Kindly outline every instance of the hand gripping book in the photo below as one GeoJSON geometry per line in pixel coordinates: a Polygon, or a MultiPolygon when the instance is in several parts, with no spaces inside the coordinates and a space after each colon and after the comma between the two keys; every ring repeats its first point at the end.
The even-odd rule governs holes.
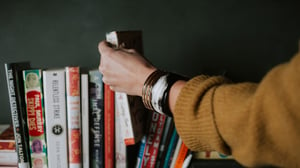
{"type": "Polygon", "coordinates": [[[29,134],[29,140],[31,163],[33,168],[38,167],[47,168],[47,150],[45,130],[44,104],[43,102],[42,79],[42,73],[41,69],[34,69],[30,70],[23,70],[23,76],[25,92],[25,98],[27,114],[27,123],[29,134]]]}
{"type": "Polygon", "coordinates": [[[30,168],[30,151],[28,145],[28,133],[26,115],[26,111],[24,95],[25,95],[23,82],[22,71],[30,68],[29,62],[19,62],[17,63],[6,63],[5,65],[6,77],[8,89],[9,99],[11,111],[12,121],[16,143],[16,148],[18,159],[18,164],[19,168],[30,168]]]}
{"type": "Polygon", "coordinates": [[[66,100],[65,93],[66,95],[65,86],[65,69],[50,69],[43,71],[43,82],[44,98],[45,110],[46,130],[48,165],[49,168],[55,167],[58,168],[63,168],[68,166],[67,153],[67,139],[66,116],[66,100]]]}
{"type": "MultiPolygon", "coordinates": [[[[116,103],[116,108],[118,108],[120,113],[120,119],[122,131],[124,134],[124,140],[126,145],[131,145],[135,144],[140,141],[144,133],[145,127],[144,123],[146,115],[145,114],[147,110],[144,106],[141,98],[137,96],[130,96],[120,92],[116,92],[116,99],[118,99],[118,103],[116,103]]],[[[106,34],[106,38],[107,42],[111,43],[115,48],[122,47],[128,49],[134,49],[141,54],[143,54],[142,39],[142,31],[114,31],[106,34]]]]}
{"type": "Polygon", "coordinates": [[[80,113],[81,109],[80,92],[80,68],[77,66],[73,67],[67,67],[65,68],[66,72],[66,91],[67,113],[67,118],[68,138],[68,142],[69,168],[81,168],[82,163],[81,158],[81,121],[80,117],[81,117],[80,113]]]}

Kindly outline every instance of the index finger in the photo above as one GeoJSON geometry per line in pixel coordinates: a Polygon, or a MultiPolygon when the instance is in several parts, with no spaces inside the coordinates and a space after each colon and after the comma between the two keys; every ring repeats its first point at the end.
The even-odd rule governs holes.
{"type": "Polygon", "coordinates": [[[114,49],[111,48],[111,44],[104,40],[102,41],[98,44],[98,50],[100,53],[109,52],[114,49]]]}

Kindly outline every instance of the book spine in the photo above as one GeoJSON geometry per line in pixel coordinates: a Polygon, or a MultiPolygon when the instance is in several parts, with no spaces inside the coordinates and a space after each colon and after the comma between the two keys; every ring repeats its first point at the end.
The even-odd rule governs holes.
{"type": "Polygon", "coordinates": [[[47,149],[46,142],[44,114],[43,94],[42,89],[42,73],[40,69],[36,69],[34,70],[23,70],[23,76],[25,92],[25,98],[27,113],[27,124],[29,132],[29,143],[31,154],[31,159],[32,167],[40,167],[47,168],[47,149]]]}
{"type": "Polygon", "coordinates": [[[65,68],[66,72],[66,88],[67,110],[67,117],[68,139],[68,143],[69,165],[70,168],[80,168],[81,166],[81,133],[80,106],[81,108],[80,101],[80,72],[79,67],[67,67],[65,68]]]}
{"type": "Polygon", "coordinates": [[[82,130],[82,163],[83,168],[89,168],[90,166],[90,160],[89,149],[90,145],[89,140],[89,91],[88,87],[89,83],[88,74],[81,74],[81,108],[82,130]]]}
{"type": "Polygon", "coordinates": [[[139,150],[137,159],[136,168],[141,168],[142,166],[142,161],[145,149],[146,140],[146,138],[147,140],[146,135],[144,135],[141,140],[141,142],[139,150]]]}
{"type": "Polygon", "coordinates": [[[169,167],[174,168],[175,166],[175,164],[179,153],[180,147],[181,149],[182,141],[180,137],[179,137],[175,150],[171,160],[171,165],[170,163],[171,166],[169,167]]]}
{"type": "Polygon", "coordinates": [[[67,153],[67,144],[66,115],[65,80],[65,72],[63,68],[59,70],[47,70],[43,71],[43,80],[44,98],[45,110],[46,130],[48,161],[48,167],[64,168],[68,166],[67,153]]]}
{"type": "MultiPolygon", "coordinates": [[[[122,127],[120,119],[121,117],[120,112],[118,108],[115,108],[115,167],[118,168],[126,168],[127,166],[126,147],[123,136],[122,127]]],[[[118,100],[115,95],[115,102],[117,105],[118,101],[118,100]]]]}
{"type": "Polygon", "coordinates": [[[105,168],[113,168],[114,166],[114,156],[115,158],[114,151],[115,151],[114,147],[115,143],[114,142],[115,138],[114,127],[115,123],[114,122],[114,112],[115,114],[114,107],[114,93],[110,88],[108,85],[104,84],[104,125],[105,123],[104,132],[104,145],[105,143],[104,154],[105,158],[104,159],[105,164],[105,168]]]}
{"type": "Polygon", "coordinates": [[[30,65],[26,63],[22,66],[17,66],[13,64],[6,63],[5,66],[6,76],[10,106],[15,139],[16,143],[16,148],[18,159],[18,164],[19,168],[29,168],[30,166],[30,152],[28,146],[28,133],[26,117],[26,112],[24,94],[25,96],[24,89],[24,88],[22,76],[22,70],[29,68],[30,65]]]}
{"type": "Polygon", "coordinates": [[[115,104],[116,109],[118,109],[119,113],[119,119],[121,126],[122,131],[120,132],[123,132],[124,141],[126,145],[131,145],[135,144],[135,140],[134,135],[132,130],[133,130],[130,117],[129,107],[127,95],[124,93],[119,92],[115,92],[116,101],[115,104]]]}
{"type": "Polygon", "coordinates": [[[10,124],[6,125],[7,124],[3,125],[0,125],[1,128],[3,128],[3,130],[0,130],[0,152],[15,152],[16,150],[16,146],[14,136],[14,132],[13,125],[8,125],[10,124]]]}
{"type": "Polygon", "coordinates": [[[161,140],[162,134],[164,127],[165,120],[166,116],[158,113],[157,112],[153,112],[152,116],[149,130],[146,143],[145,150],[142,162],[142,167],[152,168],[155,167],[155,164],[157,156],[159,149],[159,145],[161,140]]]}
{"type": "Polygon", "coordinates": [[[183,143],[182,144],[178,154],[176,162],[174,167],[176,168],[180,168],[184,165],[183,164],[188,152],[188,150],[187,146],[183,143]]]}
{"type": "Polygon", "coordinates": [[[165,151],[166,151],[165,149],[166,147],[169,143],[169,139],[170,139],[174,124],[172,118],[170,117],[166,117],[166,120],[164,129],[161,141],[159,148],[159,150],[157,158],[156,165],[155,167],[159,167],[160,163],[161,165],[162,159],[165,155],[165,151]]]}
{"type": "Polygon", "coordinates": [[[89,72],[89,94],[90,116],[90,161],[91,167],[96,168],[100,168],[104,166],[104,88],[102,80],[102,74],[97,70],[92,70],[90,71],[89,72]]]}
{"type": "Polygon", "coordinates": [[[0,166],[1,168],[5,165],[6,166],[13,166],[17,165],[18,161],[18,156],[16,152],[0,152],[0,166]]]}
{"type": "Polygon", "coordinates": [[[165,159],[163,163],[163,166],[161,167],[166,168],[170,167],[169,162],[171,159],[173,152],[174,151],[177,144],[178,138],[179,138],[177,133],[176,128],[174,128],[170,142],[169,146],[168,147],[165,159]]]}

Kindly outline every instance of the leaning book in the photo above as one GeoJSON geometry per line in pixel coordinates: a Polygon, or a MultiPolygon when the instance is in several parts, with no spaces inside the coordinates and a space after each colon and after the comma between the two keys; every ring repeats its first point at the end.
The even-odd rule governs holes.
{"type": "Polygon", "coordinates": [[[22,71],[30,68],[30,62],[17,62],[15,63],[6,63],[5,65],[6,77],[8,89],[9,98],[13,127],[14,131],[14,135],[16,142],[16,148],[18,159],[18,164],[19,168],[30,168],[30,153],[28,145],[28,133],[26,117],[26,112],[24,95],[25,95],[22,75],[22,71]]]}
{"type": "Polygon", "coordinates": [[[29,133],[29,137],[30,155],[31,159],[32,167],[40,167],[47,168],[47,152],[46,141],[45,128],[44,105],[43,101],[42,80],[42,73],[41,69],[34,69],[30,70],[23,70],[23,76],[25,92],[25,99],[27,114],[27,124],[29,133]]]}

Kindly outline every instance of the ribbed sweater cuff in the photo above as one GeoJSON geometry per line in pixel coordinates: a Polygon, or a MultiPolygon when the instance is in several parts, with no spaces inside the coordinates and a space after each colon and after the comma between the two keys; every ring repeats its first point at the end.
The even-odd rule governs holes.
{"type": "Polygon", "coordinates": [[[218,132],[217,127],[215,123],[213,107],[213,100],[214,92],[218,85],[226,82],[226,79],[222,77],[210,77],[202,75],[194,78],[187,82],[181,91],[177,99],[174,112],[174,118],[176,126],[178,133],[183,141],[190,149],[194,151],[205,150],[216,150],[220,151],[224,153],[228,153],[228,150],[218,132]]]}

